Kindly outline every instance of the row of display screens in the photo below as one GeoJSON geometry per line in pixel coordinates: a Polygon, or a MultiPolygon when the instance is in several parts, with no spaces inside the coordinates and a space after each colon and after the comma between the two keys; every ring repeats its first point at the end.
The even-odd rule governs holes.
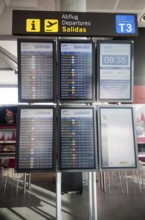
{"type": "Polygon", "coordinates": [[[57,108],[53,106],[19,106],[17,114],[17,137],[16,156],[17,164],[16,168],[19,172],[50,171],[57,169],[63,171],[78,171],[97,170],[99,165],[101,169],[117,169],[136,168],[137,166],[136,138],[134,126],[134,117],[133,108],[130,106],[114,106],[87,107],[82,107],[76,106],[72,107],[64,106],[57,108]],[[58,159],[58,167],[56,167],[56,156],[58,159]]]}
{"type": "Polygon", "coordinates": [[[55,41],[41,40],[19,39],[18,42],[18,86],[19,102],[45,102],[54,101],[58,99],[65,102],[66,101],[89,102],[97,100],[119,102],[131,102],[133,96],[132,92],[133,78],[133,42],[125,40],[120,41],[118,40],[102,40],[97,41],[97,45],[91,40],[59,40],[57,49],[55,41]]]}

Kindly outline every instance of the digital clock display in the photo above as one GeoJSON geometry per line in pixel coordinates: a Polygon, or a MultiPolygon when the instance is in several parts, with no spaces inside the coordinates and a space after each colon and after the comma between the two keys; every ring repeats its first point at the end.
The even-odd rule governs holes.
{"type": "Polygon", "coordinates": [[[113,64],[118,65],[128,65],[128,56],[126,55],[102,55],[102,64],[105,65],[115,65],[113,64]]]}
{"type": "Polygon", "coordinates": [[[99,83],[97,88],[97,92],[98,100],[109,101],[125,102],[132,101],[133,94],[132,90],[133,86],[133,43],[132,41],[122,40],[101,40],[97,42],[97,62],[98,81],[99,83]]]}

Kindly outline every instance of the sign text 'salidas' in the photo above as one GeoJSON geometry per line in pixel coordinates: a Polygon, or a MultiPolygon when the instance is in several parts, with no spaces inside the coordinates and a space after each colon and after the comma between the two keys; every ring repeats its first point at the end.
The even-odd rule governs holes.
{"type": "Polygon", "coordinates": [[[87,32],[87,27],[90,26],[91,26],[91,22],[89,21],[80,21],[79,19],[79,15],[74,15],[70,13],[63,13],[62,16],[62,32],[76,32],[83,33],[87,32]]]}
{"type": "Polygon", "coordinates": [[[123,14],[108,13],[72,12],[39,11],[33,11],[13,10],[12,35],[27,35],[50,36],[48,35],[55,36],[75,36],[96,37],[100,36],[104,37],[127,36],[138,36],[137,21],[137,14],[127,14],[121,13],[123,14]]]}

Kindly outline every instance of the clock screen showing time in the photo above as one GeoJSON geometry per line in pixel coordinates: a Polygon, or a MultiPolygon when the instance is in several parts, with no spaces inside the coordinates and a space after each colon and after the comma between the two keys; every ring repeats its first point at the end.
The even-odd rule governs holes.
{"type": "Polygon", "coordinates": [[[108,41],[104,42],[106,41],[100,41],[98,44],[98,55],[99,59],[98,66],[99,80],[99,84],[98,99],[102,100],[121,101],[130,101],[132,98],[132,46],[132,42],[130,41],[108,41]]]}
{"type": "Polygon", "coordinates": [[[128,65],[129,58],[128,60],[129,57],[126,55],[103,55],[102,57],[102,61],[103,65],[128,65]]]}

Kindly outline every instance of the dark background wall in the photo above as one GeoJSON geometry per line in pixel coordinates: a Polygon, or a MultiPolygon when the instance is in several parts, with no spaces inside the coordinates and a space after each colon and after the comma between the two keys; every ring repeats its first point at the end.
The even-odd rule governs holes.
{"type": "Polygon", "coordinates": [[[139,35],[138,37],[133,39],[134,41],[134,98],[133,102],[136,104],[145,104],[145,28],[139,28],[139,35]]]}
{"type": "Polygon", "coordinates": [[[144,85],[145,87],[145,28],[139,28],[139,35],[138,37],[134,39],[135,44],[134,57],[134,85],[144,85]]]}

